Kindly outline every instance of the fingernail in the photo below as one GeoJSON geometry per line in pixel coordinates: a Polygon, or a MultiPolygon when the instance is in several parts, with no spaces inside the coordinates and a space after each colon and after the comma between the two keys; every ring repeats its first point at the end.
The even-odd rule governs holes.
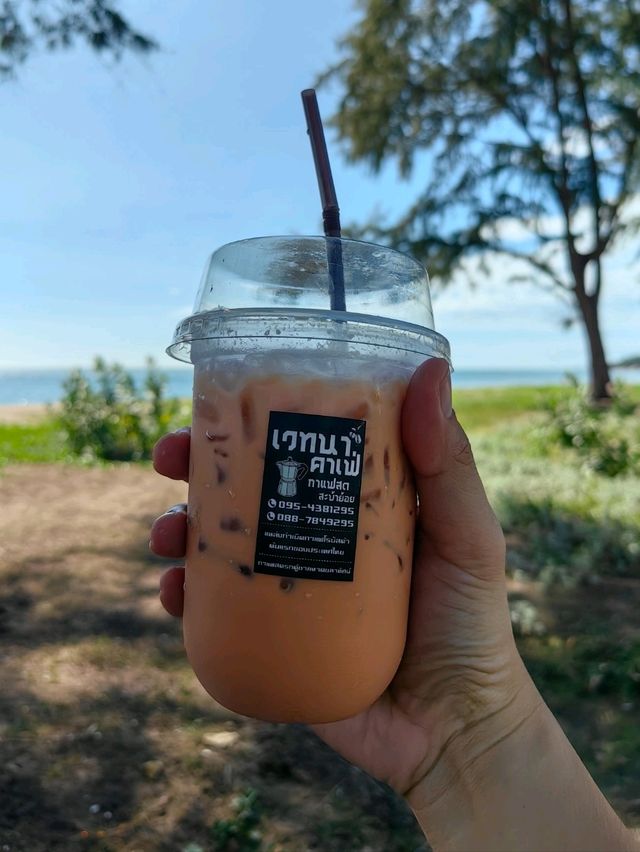
{"type": "Polygon", "coordinates": [[[189,433],[191,432],[191,428],[190,426],[186,426],[180,428],[175,431],[175,434],[189,433]]]}
{"type": "Polygon", "coordinates": [[[182,504],[177,504],[173,506],[166,510],[165,514],[180,513],[187,513],[187,504],[181,503],[182,504]]]}
{"type": "Polygon", "coordinates": [[[445,374],[441,380],[439,388],[441,410],[443,415],[446,419],[450,418],[452,414],[452,393],[450,373],[448,365],[447,366],[445,374]]]}

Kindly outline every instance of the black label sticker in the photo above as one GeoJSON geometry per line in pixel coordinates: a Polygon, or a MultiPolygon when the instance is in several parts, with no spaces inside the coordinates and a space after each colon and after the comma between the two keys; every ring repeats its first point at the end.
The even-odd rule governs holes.
{"type": "Polygon", "coordinates": [[[359,506],[365,440],[366,420],[271,411],[269,421],[254,568],[255,572],[285,577],[352,582],[356,550],[359,506]]]}

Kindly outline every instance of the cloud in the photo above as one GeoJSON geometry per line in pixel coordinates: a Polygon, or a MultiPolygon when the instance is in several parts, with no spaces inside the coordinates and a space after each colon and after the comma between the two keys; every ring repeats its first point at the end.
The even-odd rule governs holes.
{"type": "MultiPolygon", "coordinates": [[[[489,366],[532,367],[574,367],[587,365],[587,353],[582,326],[577,322],[569,331],[563,328],[563,321],[576,313],[573,303],[561,300],[558,294],[529,282],[509,282],[511,277],[525,268],[522,262],[495,254],[486,254],[487,275],[481,272],[479,258],[465,260],[465,274],[457,275],[449,286],[432,288],[436,328],[450,338],[455,363],[460,367],[489,366]]],[[[601,322],[607,353],[612,361],[638,352],[640,348],[640,265],[629,260],[629,247],[625,246],[606,255],[603,262],[604,273],[601,303],[601,322]]]]}

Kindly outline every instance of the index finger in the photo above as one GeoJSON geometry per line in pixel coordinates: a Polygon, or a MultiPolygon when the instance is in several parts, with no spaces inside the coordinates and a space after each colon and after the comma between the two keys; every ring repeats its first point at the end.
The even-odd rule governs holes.
{"type": "Polygon", "coordinates": [[[163,436],[156,444],[153,450],[153,465],[155,470],[162,475],[172,479],[188,481],[189,467],[190,442],[191,432],[190,427],[186,427],[177,431],[163,436]]]}

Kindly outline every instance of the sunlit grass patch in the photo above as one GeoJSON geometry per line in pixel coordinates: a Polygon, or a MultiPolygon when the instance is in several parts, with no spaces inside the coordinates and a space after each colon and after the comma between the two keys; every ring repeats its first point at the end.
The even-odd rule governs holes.
{"type": "Polygon", "coordinates": [[[47,417],[39,421],[23,424],[6,424],[0,423],[0,466],[10,463],[40,463],[47,462],[68,461],[70,456],[65,444],[65,435],[56,417],[47,417]]]}

